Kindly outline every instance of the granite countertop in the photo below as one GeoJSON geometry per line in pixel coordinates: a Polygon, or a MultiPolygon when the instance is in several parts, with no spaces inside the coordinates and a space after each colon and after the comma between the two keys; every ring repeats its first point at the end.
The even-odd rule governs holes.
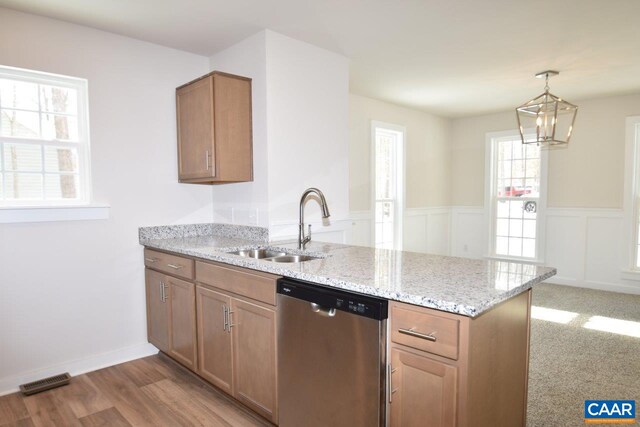
{"type": "Polygon", "coordinates": [[[259,227],[235,228],[225,225],[223,229],[214,224],[212,229],[205,230],[205,236],[188,228],[193,226],[177,226],[185,228],[167,232],[163,227],[140,228],[140,243],[149,248],[163,250],[275,274],[363,294],[376,296],[467,316],[475,317],[499,303],[523,292],[557,273],[555,269],[522,263],[480,259],[471,259],[330,243],[311,242],[304,251],[298,250],[296,241],[268,242],[268,236],[259,227]],[[265,247],[280,249],[288,252],[309,254],[320,258],[300,263],[280,263],[243,257],[226,253],[234,250],[265,247]]]}

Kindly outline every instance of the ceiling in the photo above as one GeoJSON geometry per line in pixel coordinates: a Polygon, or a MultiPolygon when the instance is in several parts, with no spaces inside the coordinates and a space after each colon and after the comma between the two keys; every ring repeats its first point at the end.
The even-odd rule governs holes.
{"type": "Polygon", "coordinates": [[[418,0],[137,0],[0,0],[0,6],[64,20],[207,56],[266,28],[347,56],[351,60],[350,77],[351,92],[448,117],[461,117],[510,109],[542,92],[544,83],[532,77],[537,72],[553,68],[562,73],[551,80],[551,91],[573,102],[601,96],[640,92],[640,1],[636,0],[418,0]]]}

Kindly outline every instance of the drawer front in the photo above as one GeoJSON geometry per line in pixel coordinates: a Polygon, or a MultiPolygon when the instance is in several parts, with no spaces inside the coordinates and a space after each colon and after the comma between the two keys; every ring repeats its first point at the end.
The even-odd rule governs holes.
{"type": "Polygon", "coordinates": [[[194,277],[194,260],[189,259],[178,256],[146,249],[144,251],[144,258],[145,266],[157,270],[179,277],[192,280],[194,277]]]}
{"type": "Polygon", "coordinates": [[[458,359],[459,321],[451,318],[440,316],[424,309],[405,304],[393,303],[391,307],[391,341],[400,344],[455,360],[458,359]]]}
{"type": "Polygon", "coordinates": [[[277,276],[268,277],[208,263],[196,261],[196,281],[205,284],[259,301],[276,306],[276,286],[277,276]]]}

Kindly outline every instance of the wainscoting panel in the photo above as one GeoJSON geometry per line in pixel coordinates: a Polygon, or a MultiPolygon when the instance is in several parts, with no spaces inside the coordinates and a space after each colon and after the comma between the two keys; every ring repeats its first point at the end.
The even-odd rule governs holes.
{"type": "MultiPolygon", "coordinates": [[[[428,208],[406,208],[403,223],[403,249],[408,251],[448,255],[450,246],[451,212],[449,207],[432,207],[428,208]]],[[[351,221],[351,236],[353,245],[368,246],[373,246],[372,225],[373,218],[370,211],[352,211],[350,215],[351,221]]]]}
{"type": "Polygon", "coordinates": [[[585,231],[586,223],[586,218],[578,214],[574,213],[558,212],[554,213],[553,209],[547,209],[545,252],[546,258],[544,264],[555,267],[558,271],[557,275],[553,279],[574,280],[584,281],[585,277],[585,267],[586,235],[585,231]]]}
{"type": "Polygon", "coordinates": [[[451,255],[460,257],[473,258],[477,259],[486,256],[488,251],[488,243],[486,233],[487,227],[484,215],[485,213],[483,207],[473,207],[457,206],[451,208],[451,255]]]}

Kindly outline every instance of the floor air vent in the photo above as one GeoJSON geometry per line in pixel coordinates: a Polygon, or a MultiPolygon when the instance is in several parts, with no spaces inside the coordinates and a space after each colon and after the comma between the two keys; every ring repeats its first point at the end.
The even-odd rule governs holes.
{"type": "Polygon", "coordinates": [[[67,373],[62,374],[46,378],[25,384],[18,386],[23,394],[28,395],[34,394],[40,392],[58,387],[69,384],[72,377],[67,373]]]}

